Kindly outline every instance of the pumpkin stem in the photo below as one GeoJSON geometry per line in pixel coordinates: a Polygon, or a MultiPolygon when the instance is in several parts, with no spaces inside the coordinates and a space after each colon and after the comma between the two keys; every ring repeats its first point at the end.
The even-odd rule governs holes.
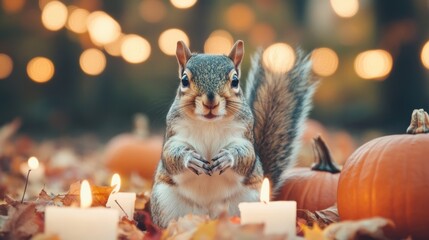
{"type": "Polygon", "coordinates": [[[422,109],[414,109],[411,118],[410,126],[407,128],[406,133],[411,134],[428,133],[429,131],[429,117],[427,112],[426,112],[422,109]]]}
{"type": "Polygon", "coordinates": [[[147,138],[149,135],[149,122],[147,116],[143,114],[139,113],[136,113],[134,117],[134,129],[133,133],[137,136],[143,138],[147,138]]]}
{"type": "Polygon", "coordinates": [[[339,167],[338,167],[332,159],[331,155],[327,146],[323,139],[322,139],[320,135],[313,139],[313,149],[315,157],[315,162],[312,167],[311,169],[317,171],[321,171],[333,173],[339,173],[340,171],[339,167]]]}

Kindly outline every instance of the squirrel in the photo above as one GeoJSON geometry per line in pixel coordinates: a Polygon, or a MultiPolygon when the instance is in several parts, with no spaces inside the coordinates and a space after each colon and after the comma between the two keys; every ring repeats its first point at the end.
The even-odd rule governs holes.
{"type": "Polygon", "coordinates": [[[181,41],[177,42],[176,56],[179,67],[179,84],[175,98],[166,117],[166,130],[161,159],[155,173],[150,205],[153,222],[164,229],[171,220],[190,214],[205,215],[215,219],[220,213],[220,208],[225,207],[230,215],[239,215],[238,203],[243,202],[259,201],[260,188],[264,177],[269,177],[274,193],[283,185],[282,173],[294,164],[304,123],[312,104],[312,97],[317,84],[312,80],[310,59],[298,50],[297,59],[292,69],[288,72],[279,73],[270,69],[262,60],[260,51],[253,57],[245,93],[240,86],[240,67],[244,54],[244,43],[239,39],[232,48],[228,56],[194,53],[181,41]]]}

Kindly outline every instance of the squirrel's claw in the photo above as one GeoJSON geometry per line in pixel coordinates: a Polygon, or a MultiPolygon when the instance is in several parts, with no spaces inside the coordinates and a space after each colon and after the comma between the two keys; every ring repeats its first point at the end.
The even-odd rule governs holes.
{"type": "Polygon", "coordinates": [[[195,173],[196,175],[200,175],[201,173],[196,169],[190,166],[188,166],[188,170],[189,169],[195,173]]]}
{"type": "Polygon", "coordinates": [[[213,163],[211,167],[211,171],[214,172],[220,171],[219,172],[219,176],[229,168],[233,166],[234,160],[234,156],[227,150],[222,150],[221,152],[212,159],[213,163]]]}
{"type": "Polygon", "coordinates": [[[208,161],[204,160],[200,155],[193,151],[192,151],[188,153],[188,154],[185,158],[185,167],[189,169],[196,174],[199,175],[203,173],[210,176],[212,172],[208,161]]]}

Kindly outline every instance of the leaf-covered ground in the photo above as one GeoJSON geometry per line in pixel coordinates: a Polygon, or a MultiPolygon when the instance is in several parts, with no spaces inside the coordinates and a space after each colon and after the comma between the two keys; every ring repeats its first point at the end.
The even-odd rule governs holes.
{"type": "MultiPolygon", "coordinates": [[[[109,186],[111,177],[113,173],[105,167],[103,154],[105,145],[94,136],[84,135],[79,137],[44,140],[40,141],[21,134],[16,134],[20,124],[19,119],[0,127],[0,239],[12,239],[57,240],[57,236],[44,234],[44,215],[45,207],[53,205],[61,207],[78,206],[80,201],[80,184],[83,179],[89,180],[93,196],[93,206],[100,206],[104,207],[113,188],[109,186]],[[23,198],[26,178],[28,172],[27,161],[30,156],[36,156],[40,162],[40,168],[30,172],[28,186],[23,198]]],[[[206,216],[196,216],[190,214],[170,223],[167,229],[161,229],[152,223],[148,209],[151,187],[151,181],[136,174],[122,176],[121,191],[137,192],[137,196],[135,214],[132,220],[124,218],[118,222],[119,229],[117,239],[146,239],[150,240],[161,239],[274,239],[288,239],[287,235],[263,235],[263,224],[241,225],[239,217],[230,217],[224,214],[217,219],[210,219],[206,216]]],[[[393,228],[392,223],[384,219],[371,219],[359,222],[339,222],[337,208],[334,206],[325,210],[312,212],[304,209],[297,210],[297,231],[298,235],[307,239],[388,239],[384,236],[393,228]]]]}

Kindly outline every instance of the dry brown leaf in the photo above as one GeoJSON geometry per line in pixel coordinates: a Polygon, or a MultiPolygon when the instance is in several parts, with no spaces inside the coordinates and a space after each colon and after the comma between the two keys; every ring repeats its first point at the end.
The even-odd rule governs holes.
{"type": "Polygon", "coordinates": [[[302,226],[304,225],[308,226],[312,226],[316,224],[322,229],[333,223],[338,222],[340,221],[338,213],[337,206],[335,205],[323,210],[314,211],[314,212],[308,210],[302,209],[298,209],[297,212],[297,224],[298,222],[297,230],[297,235],[301,236],[303,235],[303,231],[302,226]]]}
{"type": "Polygon", "coordinates": [[[136,194],[135,209],[143,210],[148,208],[150,199],[150,193],[148,192],[141,192],[136,194]]]}
{"type": "Polygon", "coordinates": [[[44,189],[42,189],[38,196],[38,200],[46,201],[50,201],[51,199],[51,198],[44,189]]]}
{"type": "MultiPolygon", "coordinates": [[[[163,234],[161,229],[156,225],[152,222],[150,215],[147,211],[137,210],[134,215],[134,220],[136,221],[129,221],[137,225],[136,228],[142,230],[146,231],[144,235],[144,236],[143,240],[157,240],[161,239],[162,235],[163,234]]],[[[124,216],[123,221],[126,219],[124,216]]]]}
{"type": "Polygon", "coordinates": [[[44,212],[46,207],[47,206],[51,206],[53,205],[58,206],[63,206],[62,199],[59,195],[54,196],[50,196],[44,189],[42,189],[38,196],[38,197],[35,202],[36,204],[36,210],[39,212],[44,212]]]}
{"type": "MultiPolygon", "coordinates": [[[[107,186],[98,186],[90,184],[93,199],[91,207],[100,206],[105,206],[111,193],[113,189],[113,187],[107,186]]],[[[62,203],[66,206],[79,206],[80,204],[80,190],[81,182],[79,181],[70,185],[69,191],[68,192],[62,200],[62,203]]]]}
{"type": "Polygon", "coordinates": [[[316,214],[317,218],[323,220],[323,222],[329,225],[330,224],[335,223],[340,221],[340,220],[338,212],[337,205],[335,205],[328,208],[321,210],[315,211],[315,216],[316,214]]]}
{"type": "Polygon", "coordinates": [[[15,207],[13,206],[9,206],[8,218],[2,228],[1,231],[5,236],[6,239],[15,239],[13,240],[27,239],[34,235],[43,231],[43,219],[42,215],[36,212],[35,204],[20,204],[15,207]]]}
{"type": "Polygon", "coordinates": [[[136,223],[135,221],[129,220],[125,217],[123,217],[120,221],[118,225],[118,237],[120,240],[124,239],[125,240],[138,240],[143,239],[145,234],[137,228],[136,223]]]}
{"type": "Polygon", "coordinates": [[[323,232],[325,239],[329,240],[333,239],[352,240],[361,240],[365,239],[382,240],[392,239],[386,236],[393,236],[392,234],[394,230],[394,223],[390,220],[384,218],[378,217],[374,218],[366,219],[355,221],[344,221],[337,223],[332,224],[325,228],[323,232]]]}

